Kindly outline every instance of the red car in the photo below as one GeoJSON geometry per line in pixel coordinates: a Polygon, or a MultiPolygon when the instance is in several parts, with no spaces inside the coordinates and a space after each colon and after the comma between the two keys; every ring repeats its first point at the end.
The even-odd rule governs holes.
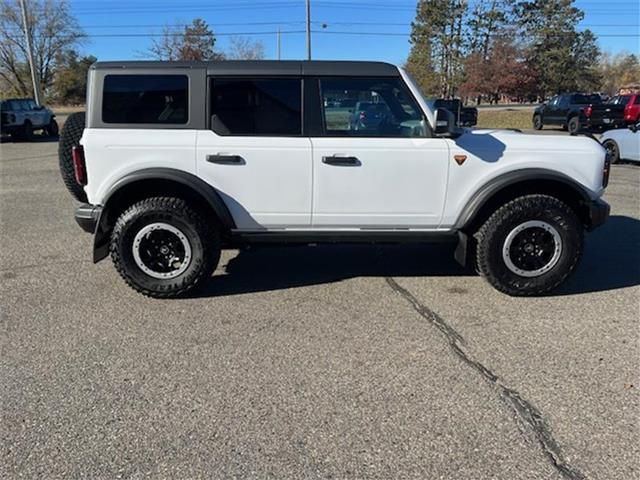
{"type": "Polygon", "coordinates": [[[616,103],[625,105],[624,114],[624,119],[625,123],[629,124],[634,123],[640,121],[640,94],[627,94],[623,95],[619,95],[613,99],[612,98],[612,103],[616,103]]]}

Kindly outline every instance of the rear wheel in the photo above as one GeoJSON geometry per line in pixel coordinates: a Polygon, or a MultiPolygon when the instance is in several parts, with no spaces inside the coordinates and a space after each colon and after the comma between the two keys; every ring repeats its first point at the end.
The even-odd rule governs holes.
{"type": "Polygon", "coordinates": [[[32,125],[28,120],[24,125],[22,130],[21,137],[23,140],[28,141],[32,141],[33,137],[33,127],[32,125]]]}
{"type": "Polygon", "coordinates": [[[533,116],[533,128],[536,130],[541,130],[543,127],[543,123],[541,115],[537,114],[533,116]]]}
{"type": "Polygon", "coordinates": [[[578,133],[581,127],[579,117],[575,116],[571,118],[570,118],[568,123],[567,126],[569,133],[573,135],[578,133]]]}
{"type": "Polygon", "coordinates": [[[527,195],[511,201],[496,211],[477,232],[476,262],[479,272],[497,289],[512,296],[531,296],[545,294],[563,283],[574,270],[581,256],[583,248],[583,226],[571,208],[557,198],[545,195],[527,195]]]}
{"type": "Polygon", "coordinates": [[[603,146],[606,150],[610,158],[612,163],[618,163],[620,160],[620,155],[619,148],[617,144],[614,140],[606,140],[603,144],[603,146]]]}
{"type": "Polygon", "coordinates": [[[127,209],[118,219],[112,234],[110,248],[112,259],[116,268],[127,284],[142,294],[156,298],[170,298],[179,296],[195,288],[212,275],[220,259],[220,231],[205,219],[183,199],[168,197],[152,197],[136,203],[127,209]]]}

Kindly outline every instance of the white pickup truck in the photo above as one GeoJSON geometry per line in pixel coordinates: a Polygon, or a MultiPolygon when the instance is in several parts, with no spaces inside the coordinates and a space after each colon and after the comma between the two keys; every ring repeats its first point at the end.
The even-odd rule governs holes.
{"type": "Polygon", "coordinates": [[[181,295],[207,279],[217,266],[221,250],[249,243],[394,242],[456,241],[455,259],[474,268],[496,288],[510,295],[540,295],[556,288],[573,272],[583,251],[583,233],[606,222],[610,208],[601,198],[609,177],[609,160],[604,148],[591,138],[529,135],[507,130],[473,130],[457,128],[452,113],[432,107],[404,69],[381,62],[269,61],[219,61],[215,62],[99,62],[90,69],[86,114],[70,116],[61,136],[60,151],[62,174],[73,195],[85,203],[76,210],[76,219],[82,228],[94,234],[94,262],[110,254],[117,269],[129,285],[145,295],[164,298],[181,295]]]}

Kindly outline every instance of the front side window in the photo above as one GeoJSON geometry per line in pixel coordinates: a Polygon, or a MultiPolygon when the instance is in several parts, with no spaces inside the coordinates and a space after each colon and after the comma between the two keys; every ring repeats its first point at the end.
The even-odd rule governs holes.
{"type": "Polygon", "coordinates": [[[212,129],[217,133],[223,135],[288,136],[298,136],[302,134],[302,82],[300,78],[215,78],[211,80],[210,97],[210,110],[212,117],[212,129]]]}
{"type": "Polygon", "coordinates": [[[331,136],[399,137],[427,137],[426,124],[418,106],[405,89],[399,78],[326,78],[320,80],[325,135],[331,136]]]}
{"type": "Polygon", "coordinates": [[[188,77],[184,75],[107,75],[104,80],[102,114],[102,122],[117,124],[186,124],[188,120],[188,92],[189,84],[188,77]]]}

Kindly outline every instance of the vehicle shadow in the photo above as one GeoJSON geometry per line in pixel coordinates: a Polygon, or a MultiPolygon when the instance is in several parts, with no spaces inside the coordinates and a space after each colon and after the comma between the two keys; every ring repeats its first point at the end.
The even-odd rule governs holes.
{"type": "Polygon", "coordinates": [[[577,270],[568,282],[551,295],[570,295],[583,293],[607,291],[640,285],[640,220],[624,216],[612,216],[604,225],[587,235],[584,256],[577,270]]]}
{"type": "Polygon", "coordinates": [[[420,276],[461,276],[474,274],[458,265],[453,258],[455,244],[406,244],[402,245],[329,245],[307,246],[268,246],[252,247],[241,251],[223,267],[224,273],[214,275],[207,284],[189,296],[196,297],[211,297],[277,290],[331,283],[355,277],[420,276]]]}
{"type": "Polygon", "coordinates": [[[58,137],[45,136],[45,135],[34,134],[33,138],[29,141],[19,139],[15,139],[11,136],[2,134],[0,137],[0,143],[4,144],[7,143],[25,144],[36,143],[57,143],[59,139],[58,137]]]}
{"type": "MultiPolygon", "coordinates": [[[[242,250],[223,267],[224,273],[214,275],[204,287],[188,296],[193,297],[212,297],[278,290],[331,283],[355,277],[386,277],[475,276],[473,272],[458,265],[453,258],[454,244],[423,245],[419,244],[400,245],[340,245],[257,247],[242,250]]],[[[555,296],[571,295],[611,290],[640,285],[640,220],[623,216],[613,216],[606,224],[587,236],[585,254],[580,266],[569,282],[550,295],[555,296]]]]}

